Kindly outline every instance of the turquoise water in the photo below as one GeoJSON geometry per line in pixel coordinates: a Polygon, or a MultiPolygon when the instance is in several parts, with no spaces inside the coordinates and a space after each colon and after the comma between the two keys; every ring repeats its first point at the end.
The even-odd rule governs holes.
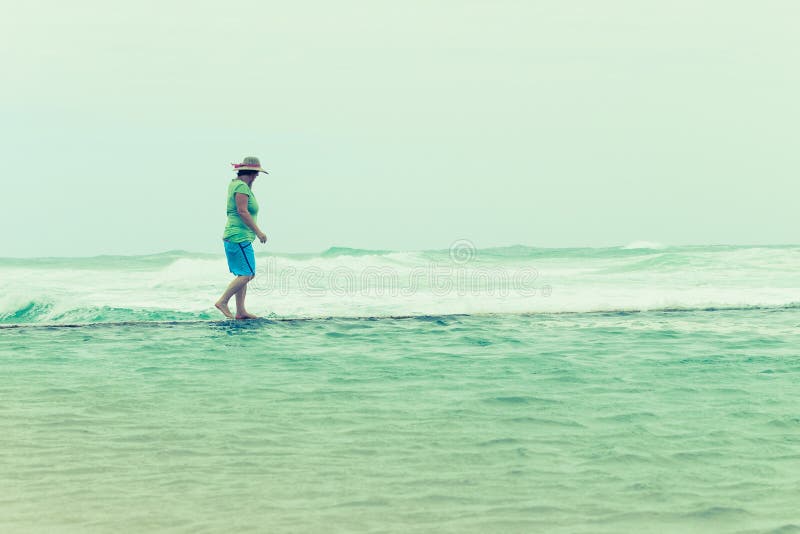
{"type": "MultiPolygon", "coordinates": [[[[214,257],[181,254],[129,259],[46,260],[37,266],[47,291],[15,297],[17,260],[0,260],[6,298],[0,338],[0,531],[55,532],[163,531],[180,532],[268,531],[273,532],[800,532],[800,357],[800,307],[793,303],[799,283],[791,265],[798,248],[563,252],[479,253],[469,263],[513,270],[537,262],[537,291],[490,295],[488,284],[461,295],[425,289],[394,295],[355,291],[344,296],[295,288],[284,292],[252,291],[253,307],[275,319],[245,323],[209,321],[214,315],[194,304],[215,294],[176,298],[185,283],[200,281],[203,262],[216,265],[214,257]],[[376,311],[371,318],[321,317],[318,309],[336,296],[343,312],[376,311]],[[597,305],[617,287],[622,310],[571,312],[570,307],[597,305]],[[85,302],[79,291],[88,277],[110,292],[85,302]],[[390,318],[427,307],[451,307],[461,315],[435,314],[390,318]],[[696,285],[699,308],[683,289],[696,285]],[[515,311],[527,297],[531,310],[515,311]]],[[[433,252],[402,256],[346,252],[280,258],[285,263],[307,262],[328,273],[327,261],[366,261],[366,268],[384,262],[438,261],[433,252]]]]}

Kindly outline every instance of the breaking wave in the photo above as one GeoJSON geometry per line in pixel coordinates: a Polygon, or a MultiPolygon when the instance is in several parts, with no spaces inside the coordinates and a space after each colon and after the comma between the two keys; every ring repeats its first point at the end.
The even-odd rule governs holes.
{"type": "MultiPolygon", "coordinates": [[[[553,249],[530,247],[521,245],[472,250],[457,258],[447,250],[401,252],[334,247],[318,254],[258,254],[257,276],[248,291],[248,308],[262,316],[274,318],[377,317],[499,313],[563,313],[743,309],[796,307],[800,300],[800,246],[745,247],[668,247],[633,243],[624,247],[553,249]]],[[[230,279],[223,256],[174,251],[150,256],[111,256],[91,258],[0,259],[0,324],[54,324],[139,321],[183,321],[214,320],[220,317],[212,305],[230,279]]]]}

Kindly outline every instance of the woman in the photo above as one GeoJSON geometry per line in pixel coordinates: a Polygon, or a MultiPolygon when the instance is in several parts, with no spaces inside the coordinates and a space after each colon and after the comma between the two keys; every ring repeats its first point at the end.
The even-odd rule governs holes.
{"type": "Polygon", "coordinates": [[[257,237],[261,243],[266,243],[267,236],[260,230],[256,222],[259,206],[252,192],[252,184],[260,172],[268,174],[261,166],[258,157],[245,157],[242,163],[232,164],[237,172],[237,178],[233,179],[228,187],[227,200],[227,222],[223,237],[229,270],[235,277],[218,301],[214,304],[228,319],[257,319],[258,317],[246,312],[245,299],[248,282],[255,277],[256,269],[252,241],[257,237]],[[236,316],[232,314],[228,306],[229,300],[234,294],[236,298],[236,316]]]}

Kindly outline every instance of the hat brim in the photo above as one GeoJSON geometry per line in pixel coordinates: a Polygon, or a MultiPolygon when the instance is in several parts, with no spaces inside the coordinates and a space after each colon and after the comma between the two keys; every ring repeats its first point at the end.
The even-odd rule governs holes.
{"type": "Polygon", "coordinates": [[[260,167],[245,166],[241,166],[234,169],[234,171],[256,171],[266,173],[264,174],[269,174],[268,171],[267,171],[260,167]]]}

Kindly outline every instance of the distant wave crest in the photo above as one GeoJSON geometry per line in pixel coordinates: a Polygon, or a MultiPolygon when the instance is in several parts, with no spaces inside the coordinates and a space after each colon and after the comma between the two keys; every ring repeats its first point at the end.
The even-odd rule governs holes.
{"type": "Polygon", "coordinates": [[[344,247],[330,247],[321,254],[322,257],[351,256],[385,255],[394,252],[390,250],[380,250],[364,249],[344,247]]]}
{"type": "Polygon", "coordinates": [[[661,250],[667,248],[667,246],[663,244],[657,242],[645,241],[634,241],[622,247],[623,250],[648,249],[657,250],[661,250]]]}

